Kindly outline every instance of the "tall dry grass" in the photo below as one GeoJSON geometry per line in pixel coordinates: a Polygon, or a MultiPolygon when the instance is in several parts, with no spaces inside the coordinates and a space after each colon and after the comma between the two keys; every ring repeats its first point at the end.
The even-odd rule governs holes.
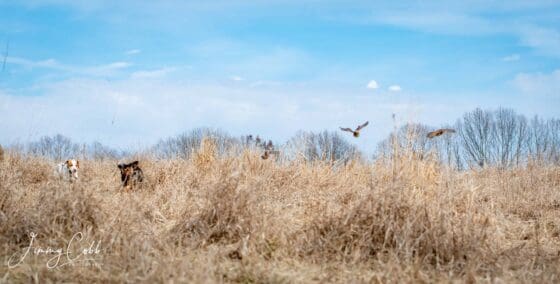
{"type": "Polygon", "coordinates": [[[260,153],[246,151],[235,157],[217,157],[212,141],[206,140],[199,151],[188,160],[158,160],[139,156],[146,178],[144,185],[127,194],[120,189],[117,161],[81,161],[80,181],[75,183],[62,182],[53,175],[54,161],[7,152],[0,164],[0,243],[3,263],[0,267],[0,282],[241,282],[245,283],[404,282],[559,282],[560,273],[560,168],[534,165],[512,170],[490,169],[460,172],[445,167],[430,153],[420,156],[406,149],[396,149],[394,154],[371,163],[352,161],[344,165],[299,160],[281,163],[260,159],[260,153]],[[69,251],[75,252],[98,242],[101,252],[91,255],[93,261],[74,262],[52,268],[46,266],[53,255],[29,253],[16,267],[7,267],[10,256],[20,256],[29,245],[31,232],[37,233],[32,247],[64,248],[78,231],[85,238],[72,246],[69,251]]]}

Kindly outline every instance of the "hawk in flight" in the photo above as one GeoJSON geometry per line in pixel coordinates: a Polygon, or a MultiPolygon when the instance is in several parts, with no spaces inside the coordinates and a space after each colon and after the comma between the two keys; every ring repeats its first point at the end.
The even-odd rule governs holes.
{"type": "Polygon", "coordinates": [[[453,133],[457,132],[453,129],[450,129],[447,128],[443,129],[439,129],[428,133],[427,136],[430,139],[435,137],[440,136],[446,133],[453,133]]]}
{"type": "Polygon", "coordinates": [[[360,130],[367,126],[369,122],[367,120],[366,122],[359,126],[354,130],[353,130],[350,128],[344,128],[340,127],[341,130],[344,131],[351,132],[355,138],[358,138],[360,134],[360,130]]]}

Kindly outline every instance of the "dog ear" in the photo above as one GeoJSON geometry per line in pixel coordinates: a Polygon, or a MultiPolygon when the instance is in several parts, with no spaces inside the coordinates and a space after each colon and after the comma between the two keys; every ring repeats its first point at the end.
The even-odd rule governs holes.
{"type": "Polygon", "coordinates": [[[118,164],[118,168],[121,169],[125,168],[124,167],[124,165],[122,164],[118,164]]]}
{"type": "Polygon", "coordinates": [[[76,160],[76,167],[79,168],[80,167],[79,164],[79,160],[76,160]]]}
{"type": "Polygon", "coordinates": [[[134,167],[132,168],[137,168],[139,163],[139,161],[135,161],[131,163],[128,165],[134,167]]]}
{"type": "Polygon", "coordinates": [[[71,160],[67,160],[65,163],[68,168],[71,167],[71,160]]]}

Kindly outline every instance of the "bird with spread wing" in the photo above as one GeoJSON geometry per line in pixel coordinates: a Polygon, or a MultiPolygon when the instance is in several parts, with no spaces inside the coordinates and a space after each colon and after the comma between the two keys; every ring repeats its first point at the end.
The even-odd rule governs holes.
{"type": "Polygon", "coordinates": [[[361,129],[362,129],[367,126],[369,122],[367,120],[366,122],[361,125],[360,125],[354,130],[353,130],[350,128],[344,128],[340,127],[341,130],[344,131],[351,132],[355,138],[358,138],[360,134],[361,129]]]}
{"type": "Polygon", "coordinates": [[[443,128],[445,129],[440,129],[433,131],[429,132],[427,135],[427,137],[431,139],[432,138],[443,135],[443,134],[448,133],[453,133],[457,132],[453,129],[447,128],[443,128]]]}

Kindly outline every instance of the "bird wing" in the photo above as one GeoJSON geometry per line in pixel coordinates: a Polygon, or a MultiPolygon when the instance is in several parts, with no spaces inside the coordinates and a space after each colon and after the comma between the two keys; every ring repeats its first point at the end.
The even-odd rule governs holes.
{"type": "Polygon", "coordinates": [[[349,128],[344,128],[340,127],[341,130],[344,131],[353,132],[351,133],[355,132],[351,129],[349,128]]]}
{"type": "Polygon", "coordinates": [[[442,134],[444,133],[440,130],[435,130],[437,131],[432,131],[427,134],[428,139],[429,138],[433,138],[442,134]]]}
{"type": "Polygon", "coordinates": [[[456,130],[448,128],[444,129],[440,129],[444,132],[455,133],[456,131],[456,130]]]}
{"type": "Polygon", "coordinates": [[[367,121],[361,125],[357,127],[356,131],[358,131],[362,129],[368,125],[369,123],[369,121],[367,121]]]}
{"type": "Polygon", "coordinates": [[[429,138],[433,138],[444,134],[445,133],[453,133],[457,132],[453,129],[447,128],[443,128],[445,129],[439,129],[428,133],[427,136],[429,138]]]}

